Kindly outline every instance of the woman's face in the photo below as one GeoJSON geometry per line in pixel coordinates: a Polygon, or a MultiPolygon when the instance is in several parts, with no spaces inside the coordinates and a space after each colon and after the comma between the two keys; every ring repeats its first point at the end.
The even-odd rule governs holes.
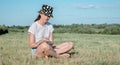
{"type": "Polygon", "coordinates": [[[50,17],[44,14],[39,14],[41,15],[41,19],[44,20],[45,24],[50,18],[50,17]]]}

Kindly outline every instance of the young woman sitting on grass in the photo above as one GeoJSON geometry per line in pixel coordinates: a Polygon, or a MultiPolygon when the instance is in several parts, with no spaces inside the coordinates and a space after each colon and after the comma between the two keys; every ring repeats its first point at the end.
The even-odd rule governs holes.
{"type": "Polygon", "coordinates": [[[37,57],[57,57],[55,58],[64,57],[70,57],[70,54],[66,53],[69,52],[73,47],[73,43],[71,42],[65,42],[59,45],[55,46],[54,47],[53,37],[54,39],[53,34],[54,29],[53,26],[47,21],[52,17],[53,17],[52,13],[53,11],[53,7],[52,7],[48,5],[43,5],[41,11],[40,9],[39,14],[37,18],[36,18],[34,23],[30,26],[28,31],[29,33],[29,44],[32,51],[32,55],[36,56],[37,57]]]}

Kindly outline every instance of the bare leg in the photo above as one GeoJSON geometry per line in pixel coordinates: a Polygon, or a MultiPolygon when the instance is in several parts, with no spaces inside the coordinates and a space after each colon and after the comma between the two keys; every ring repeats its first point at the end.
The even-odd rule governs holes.
{"type": "Polygon", "coordinates": [[[45,42],[41,43],[43,44],[40,44],[36,50],[35,56],[36,55],[38,57],[45,57],[52,56],[56,57],[57,55],[53,48],[51,47],[53,46],[51,46],[45,42]]]}
{"type": "Polygon", "coordinates": [[[55,50],[57,54],[61,54],[65,53],[69,51],[73,48],[73,43],[71,42],[66,42],[64,43],[63,43],[55,47],[57,48],[53,49],[55,50]]]}
{"type": "Polygon", "coordinates": [[[44,57],[45,56],[44,53],[45,48],[49,49],[48,45],[45,43],[41,43],[37,48],[35,54],[35,56],[40,57],[44,57]]]}

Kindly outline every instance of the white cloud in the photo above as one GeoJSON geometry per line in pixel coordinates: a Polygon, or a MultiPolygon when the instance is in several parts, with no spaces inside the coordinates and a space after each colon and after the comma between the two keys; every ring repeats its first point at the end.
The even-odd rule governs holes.
{"type": "Polygon", "coordinates": [[[74,7],[80,9],[85,9],[96,8],[96,6],[92,4],[75,4],[74,7]]]}

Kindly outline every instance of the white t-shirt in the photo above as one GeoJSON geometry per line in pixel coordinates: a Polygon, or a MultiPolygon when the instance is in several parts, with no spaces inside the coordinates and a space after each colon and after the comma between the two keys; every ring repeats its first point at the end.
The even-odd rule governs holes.
{"type": "Polygon", "coordinates": [[[45,24],[47,25],[43,26],[38,23],[38,22],[34,22],[29,28],[28,32],[29,32],[35,35],[35,43],[42,39],[43,38],[49,38],[51,32],[53,32],[54,28],[53,27],[49,22],[45,24]]]}
{"type": "MultiPolygon", "coordinates": [[[[29,27],[28,32],[34,34],[35,36],[35,43],[39,41],[40,40],[45,37],[45,38],[49,38],[51,32],[55,31],[54,30],[53,26],[48,22],[45,26],[40,25],[37,21],[35,22],[29,27]]],[[[34,54],[36,50],[37,49],[33,48],[31,49],[32,53],[33,54],[34,54]]]]}

